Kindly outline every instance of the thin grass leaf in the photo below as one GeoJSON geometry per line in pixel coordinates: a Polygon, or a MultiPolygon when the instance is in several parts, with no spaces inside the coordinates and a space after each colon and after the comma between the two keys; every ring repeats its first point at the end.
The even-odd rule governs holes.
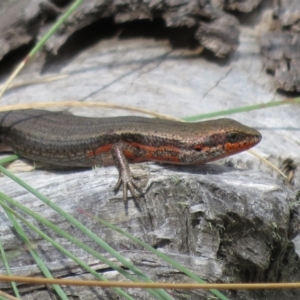
{"type": "Polygon", "coordinates": [[[55,23],[49,30],[41,39],[36,45],[30,52],[28,55],[28,58],[32,58],[45,44],[48,40],[59,28],[68,18],[77,8],[82,2],[84,0],[75,0],[74,2],[68,9],[55,23]]]}
{"type": "MultiPolygon", "coordinates": [[[[112,262],[103,256],[98,252],[91,248],[85,244],[67,233],[49,221],[43,218],[38,214],[35,213],[19,203],[4,194],[0,192],[0,197],[12,205],[16,206],[16,207],[54,231],[58,234],[62,236],[90,254],[97,258],[129,279],[135,282],[139,279],[131,275],[123,269],[112,262]]],[[[164,299],[173,300],[173,298],[169,296],[166,292],[162,290],[165,293],[161,293],[161,289],[156,289],[154,290],[150,289],[146,290],[158,299],[164,299]]],[[[114,250],[117,254],[118,258],[126,263],[126,267],[133,271],[131,266],[133,265],[127,261],[127,260],[114,250]]],[[[139,271],[139,273],[143,275],[143,280],[149,282],[153,282],[139,271]]],[[[29,222],[25,223],[30,227],[29,222]]],[[[24,218],[21,220],[25,222],[24,218]]]]}
{"type": "MultiPolygon", "coordinates": [[[[11,212],[11,211],[5,208],[4,208],[6,213],[14,227],[16,231],[24,243],[29,244],[30,242],[29,238],[28,238],[20,225],[17,221],[15,217],[11,212]]],[[[29,250],[29,251],[31,255],[43,273],[47,278],[53,278],[52,274],[51,273],[43,261],[39,256],[38,252],[36,250],[30,249],[29,250]]],[[[60,286],[56,284],[52,286],[53,288],[56,292],[59,297],[64,300],[68,300],[67,296],[61,288],[60,286]]]]}
{"type": "MultiPolygon", "coordinates": [[[[55,207],[57,212],[62,212],[61,215],[65,215],[71,218],[71,220],[75,220],[73,217],[63,211],[58,207],[54,204],[48,198],[44,196],[24,182],[16,176],[12,174],[4,168],[1,165],[13,161],[19,157],[16,155],[12,155],[0,160],[0,171],[22,186],[42,201],[53,209],[50,204],[55,207]]],[[[64,232],[53,224],[40,217],[36,213],[31,212],[34,216],[31,215],[29,209],[25,212],[30,215],[61,235],[67,238],[77,245],[83,249],[87,246],[84,244],[77,240],[73,239],[73,237],[64,232]],[[48,223],[48,225],[45,224],[48,223]]],[[[116,270],[120,273],[133,281],[138,281],[135,277],[129,275],[121,268],[114,264],[92,249],[88,247],[89,251],[86,248],[85,250],[96,257],[100,260],[104,262],[112,268],[116,270]],[[92,253],[88,251],[94,252],[92,253]]],[[[151,289],[147,291],[158,299],[163,299],[172,300],[173,298],[169,296],[166,292],[160,289],[152,290],[151,289]]],[[[134,272],[135,267],[124,258],[120,255],[114,250],[118,260],[122,262],[128,268],[134,272]]],[[[76,222],[79,223],[82,231],[86,231],[87,235],[90,231],[86,227],[76,220],[74,226],[76,226],[76,222]]],[[[146,282],[153,282],[143,274],[140,271],[137,275],[141,276],[143,280],[150,280],[146,282]]],[[[14,200],[6,198],[6,201],[12,201],[14,200]]],[[[14,205],[20,208],[16,201],[14,205]]],[[[108,246],[110,248],[104,241],[104,247],[108,246]]],[[[99,239],[100,243],[99,246],[101,246],[101,239],[99,239]]],[[[4,198],[4,194],[0,193],[4,198]]],[[[23,207],[23,211],[26,209],[23,207]]]]}
{"type": "MultiPolygon", "coordinates": [[[[0,238],[0,251],[4,265],[8,274],[8,275],[12,276],[13,275],[11,271],[9,263],[1,240],[0,238]]],[[[16,284],[15,282],[11,282],[12,288],[16,297],[20,299],[20,295],[16,284]]]]}
{"type": "Polygon", "coordinates": [[[20,156],[13,154],[15,155],[11,155],[0,160],[0,165],[4,165],[8,163],[12,162],[20,158],[18,157],[20,156]]]}
{"type": "MultiPolygon", "coordinates": [[[[0,296],[0,300],[7,300],[10,299],[1,295],[0,296]]],[[[14,298],[9,298],[12,299],[20,299],[22,298],[18,298],[12,297],[14,298]]]]}
{"type": "Polygon", "coordinates": [[[12,81],[18,74],[29,60],[43,47],[48,40],[58,29],[67,19],[77,8],[82,2],[84,0],[75,0],[74,2],[68,9],[55,23],[49,30],[34,47],[29,53],[25,59],[21,62],[5,82],[0,90],[0,99],[6,90],[12,81]]]}
{"type": "MultiPolygon", "coordinates": [[[[73,260],[84,269],[92,274],[98,279],[103,281],[107,281],[107,279],[87,265],[85,262],[78,258],[48,236],[42,231],[40,229],[29,222],[24,218],[20,215],[14,211],[7,205],[2,201],[0,201],[0,205],[6,210],[8,211],[23,222],[25,224],[32,230],[38,234],[44,239],[48,241],[50,243],[57,249],[73,260]]],[[[0,199],[6,201],[12,205],[17,202],[12,199],[6,195],[0,192],[0,199]]],[[[119,288],[115,288],[115,290],[128,300],[135,300],[131,297],[126,293],[120,289],[119,288]]],[[[22,206],[21,204],[18,208],[22,210],[22,206]]],[[[32,217],[36,213],[32,212],[32,217]]],[[[40,222],[42,220],[36,219],[40,222]]],[[[26,214],[26,210],[23,210],[26,214]]],[[[44,218],[39,217],[42,219],[44,218]]]]}
{"type": "Polygon", "coordinates": [[[182,120],[191,122],[206,119],[232,114],[241,112],[245,112],[255,110],[266,108],[274,107],[282,105],[300,103],[300,98],[295,98],[293,99],[288,99],[281,101],[273,101],[266,103],[264,103],[253,105],[241,107],[224,110],[211,113],[197,115],[188,117],[182,118],[182,120]]]}

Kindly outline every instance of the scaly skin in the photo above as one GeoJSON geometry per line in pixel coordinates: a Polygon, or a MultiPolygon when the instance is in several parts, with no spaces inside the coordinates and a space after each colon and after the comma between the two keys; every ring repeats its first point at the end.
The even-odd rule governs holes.
{"type": "Polygon", "coordinates": [[[63,113],[29,109],[9,112],[0,112],[0,125],[1,141],[5,149],[10,149],[19,155],[36,161],[58,166],[81,167],[88,167],[109,165],[115,163],[119,171],[120,176],[116,188],[123,184],[123,197],[125,202],[127,198],[127,190],[129,189],[134,197],[138,197],[137,186],[134,181],[128,163],[132,162],[153,161],[174,164],[191,165],[202,164],[235,154],[247,150],[261,141],[261,134],[257,131],[238,122],[230,119],[221,119],[195,123],[186,123],[166,120],[137,117],[91,118],[81,117],[63,113]]]}

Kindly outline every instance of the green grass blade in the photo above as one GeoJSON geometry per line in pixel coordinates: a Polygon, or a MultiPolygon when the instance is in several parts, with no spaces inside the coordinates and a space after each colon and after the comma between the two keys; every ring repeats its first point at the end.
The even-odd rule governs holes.
{"type": "MultiPolygon", "coordinates": [[[[88,246],[84,243],[75,238],[59,228],[55,225],[49,221],[39,216],[40,215],[33,212],[24,206],[4,194],[0,192],[0,198],[3,199],[12,205],[15,206],[22,211],[43,224],[54,231],[58,234],[72,242],[74,244],[83,249],[87,252],[117,271],[124,276],[133,281],[137,282],[138,280],[137,278],[131,275],[123,269],[103,256],[98,252],[88,246]]],[[[148,292],[158,299],[174,299],[168,295],[170,297],[165,297],[165,295],[161,296],[159,295],[160,289],[147,289],[148,292]]],[[[22,221],[28,226],[33,229],[32,225],[27,221],[23,217],[22,221]]],[[[11,210],[10,210],[13,214],[17,214],[11,210]]],[[[131,265],[128,261],[126,265],[131,265]]],[[[125,259],[119,255],[123,260],[127,260],[125,259]]],[[[151,283],[152,281],[147,280],[151,283]]],[[[8,209],[10,207],[5,207],[8,209]]]]}
{"type": "MultiPolygon", "coordinates": [[[[30,244],[30,240],[29,239],[26,235],[19,223],[17,221],[15,217],[11,212],[11,211],[5,208],[4,208],[8,216],[16,231],[20,237],[23,241],[25,243],[29,245],[30,244]]],[[[32,249],[28,249],[31,255],[43,273],[47,278],[53,278],[52,274],[51,273],[41,258],[39,257],[38,252],[32,249]]],[[[55,285],[51,285],[56,292],[58,296],[59,295],[60,299],[67,300],[69,300],[67,296],[64,292],[59,285],[53,284],[55,285]]]]}
{"type": "MultiPolygon", "coordinates": [[[[42,201],[58,213],[69,221],[69,222],[91,238],[100,246],[112,255],[117,259],[127,268],[131,270],[142,280],[146,282],[153,282],[137,268],[133,264],[129,262],[122,256],[116,251],[107,244],[101,239],[73,217],[51,202],[51,200],[40,193],[16,176],[7,170],[2,166],[3,162],[7,162],[9,159],[13,160],[16,156],[11,156],[0,161],[0,171],[4,174],[23,187],[42,201]]],[[[156,294],[156,297],[159,299],[174,300],[171,296],[162,289],[156,289],[154,290],[148,289],[148,292],[156,294]]],[[[84,244],[81,245],[84,246],[84,244]]],[[[133,280],[133,278],[130,279],[133,280]]],[[[137,279],[134,280],[137,281],[137,279]]]]}
{"type": "Polygon", "coordinates": [[[4,158],[0,160],[0,165],[4,165],[8,163],[12,162],[20,158],[19,157],[18,155],[11,155],[9,156],[4,158]]]}
{"type": "MultiPolygon", "coordinates": [[[[0,296],[0,300],[9,300],[1,295],[0,296]]],[[[19,299],[21,299],[20,297],[19,299]]]]}
{"type": "MultiPolygon", "coordinates": [[[[12,214],[19,219],[31,229],[38,234],[44,239],[46,240],[50,243],[57,249],[73,260],[84,269],[92,274],[98,279],[103,281],[107,281],[107,279],[87,265],[85,262],[78,258],[48,236],[42,231],[38,228],[29,222],[24,218],[14,211],[11,208],[1,201],[0,200],[0,205],[6,210],[10,212],[12,214]]],[[[13,205],[15,201],[6,195],[0,192],[0,199],[1,199],[8,202],[13,205]]],[[[120,295],[129,300],[135,300],[119,288],[115,288],[116,291],[120,293],[120,295]]],[[[20,209],[22,210],[22,205],[20,205],[20,209]]],[[[36,213],[32,212],[32,216],[36,213]]]]}
{"type": "Polygon", "coordinates": [[[300,98],[295,98],[290,100],[276,101],[254,105],[247,106],[236,108],[225,110],[215,112],[211,113],[197,115],[188,117],[182,118],[182,120],[191,122],[195,121],[199,121],[205,119],[206,119],[223,116],[227,115],[241,112],[245,112],[259,109],[266,108],[274,107],[287,104],[293,104],[300,103],[300,98]]]}
{"type": "MultiPolygon", "coordinates": [[[[11,276],[12,276],[12,274],[8,260],[4,249],[3,246],[1,239],[0,240],[0,251],[2,258],[2,260],[7,271],[7,274],[11,276]]],[[[16,297],[20,299],[21,299],[20,296],[17,286],[15,282],[11,282],[12,288],[14,292],[16,297]]]]}
{"type": "Polygon", "coordinates": [[[27,59],[29,59],[33,57],[45,44],[48,40],[58,29],[67,19],[77,8],[82,2],[82,0],[76,0],[68,9],[55,23],[49,30],[41,39],[36,45],[30,52],[28,55],[27,59]]]}

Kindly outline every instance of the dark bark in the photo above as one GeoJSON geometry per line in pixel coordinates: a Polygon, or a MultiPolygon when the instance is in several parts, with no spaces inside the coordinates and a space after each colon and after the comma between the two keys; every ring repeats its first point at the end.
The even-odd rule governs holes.
{"type": "Polygon", "coordinates": [[[299,57],[300,49],[300,2],[297,0],[285,0],[281,1],[278,1],[278,5],[274,7],[273,16],[273,27],[272,31],[263,35],[261,39],[261,51],[265,65],[267,70],[274,74],[277,88],[283,90],[290,92],[300,92],[300,55],[299,57]]]}

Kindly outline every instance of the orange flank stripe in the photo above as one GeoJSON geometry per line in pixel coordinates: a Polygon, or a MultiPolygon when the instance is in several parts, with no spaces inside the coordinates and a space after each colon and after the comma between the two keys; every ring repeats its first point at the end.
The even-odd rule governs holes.
{"type": "Polygon", "coordinates": [[[132,157],[134,156],[128,157],[126,155],[126,159],[127,158],[133,162],[137,163],[138,162],[148,161],[165,162],[180,163],[179,157],[177,156],[168,155],[160,156],[153,155],[153,153],[146,152],[143,156],[137,157],[132,157]]]}
{"type": "Polygon", "coordinates": [[[99,154],[105,153],[110,151],[112,147],[112,144],[109,144],[98,148],[95,150],[88,151],[86,155],[89,157],[91,157],[95,156],[99,154]]]}
{"type": "MultiPolygon", "coordinates": [[[[165,162],[169,162],[178,163],[180,162],[179,157],[182,150],[175,147],[169,146],[161,146],[157,147],[155,146],[145,145],[137,143],[126,143],[129,147],[125,146],[123,152],[126,158],[132,162],[152,161],[165,162]],[[143,152],[138,156],[136,156],[135,149],[141,150],[143,152]],[[130,147],[134,148],[131,151],[130,147]],[[160,156],[160,152],[162,153],[160,156]]],[[[113,145],[109,143],[108,145],[102,146],[94,150],[87,151],[87,157],[93,157],[105,153],[110,152],[113,145]]],[[[202,149],[205,150],[207,149],[202,149]]]]}
{"type": "Polygon", "coordinates": [[[145,152],[142,156],[136,157],[135,158],[134,153],[133,153],[129,151],[124,151],[124,155],[129,159],[134,162],[150,161],[167,162],[175,162],[173,163],[179,162],[179,155],[182,150],[179,149],[175,147],[169,146],[161,146],[157,147],[155,146],[145,145],[137,143],[127,143],[130,145],[135,148],[137,148],[145,152]],[[165,153],[164,154],[160,156],[159,152],[165,153]]]}
{"type": "Polygon", "coordinates": [[[183,150],[175,147],[169,146],[162,146],[158,147],[154,146],[139,144],[140,143],[136,143],[132,142],[134,143],[127,143],[130,145],[136,148],[138,148],[142,150],[145,150],[146,152],[153,153],[157,151],[165,151],[176,152],[178,153],[182,151],[183,150]]]}

